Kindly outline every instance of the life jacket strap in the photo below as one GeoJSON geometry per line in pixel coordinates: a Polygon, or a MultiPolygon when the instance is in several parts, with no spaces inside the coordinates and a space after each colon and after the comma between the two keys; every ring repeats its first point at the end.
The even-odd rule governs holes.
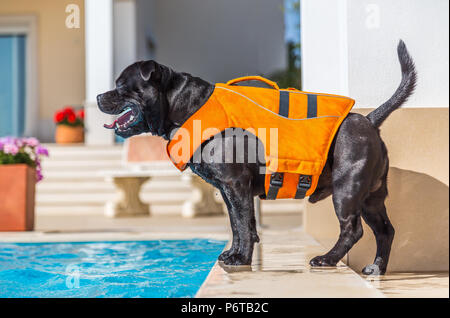
{"type": "Polygon", "coordinates": [[[311,187],[312,177],[309,175],[301,175],[300,174],[299,179],[297,186],[297,189],[295,197],[295,199],[302,199],[305,197],[306,193],[310,188],[311,187]]]}
{"type": "Polygon", "coordinates": [[[307,118],[312,118],[317,117],[317,95],[312,94],[308,94],[307,99],[307,118]]]}
{"type": "Polygon", "coordinates": [[[266,200],[275,200],[277,196],[279,190],[283,185],[283,180],[284,174],[279,172],[276,172],[271,174],[270,181],[270,185],[266,196],[266,200]]]}
{"type": "Polygon", "coordinates": [[[289,92],[287,91],[280,91],[279,102],[279,115],[283,116],[287,118],[289,117],[289,92]]]}

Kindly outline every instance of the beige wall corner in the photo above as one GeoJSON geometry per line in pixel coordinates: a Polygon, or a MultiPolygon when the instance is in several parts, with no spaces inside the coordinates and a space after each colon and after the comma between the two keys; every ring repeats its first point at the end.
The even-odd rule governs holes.
{"type": "MultiPolygon", "coordinates": [[[[448,137],[449,125],[448,108],[410,109],[399,109],[391,115],[381,128],[382,137],[388,148],[391,166],[388,177],[389,196],[386,202],[388,214],[396,230],[388,271],[449,271],[449,191],[448,187],[449,169],[449,141],[448,137]]],[[[331,248],[338,238],[339,226],[330,197],[325,200],[314,204],[307,203],[305,211],[304,222],[305,230],[327,248],[331,248]]],[[[359,271],[366,265],[372,262],[375,255],[375,241],[372,231],[364,223],[364,236],[353,248],[345,260],[354,270],[359,271]]],[[[371,110],[356,110],[365,115],[371,110]]]]}
{"type": "MultiPolygon", "coordinates": [[[[388,214],[396,231],[389,264],[389,271],[448,271],[449,267],[449,207],[448,186],[436,179],[426,174],[391,167],[389,173],[389,190],[390,194],[386,202],[388,214]]],[[[376,249],[374,236],[368,226],[364,224],[364,236],[356,246],[349,252],[348,259],[350,267],[361,270],[365,265],[372,263],[376,249]]]]}
{"type": "Polygon", "coordinates": [[[55,111],[67,105],[82,106],[85,96],[85,44],[84,15],[80,14],[80,28],[68,28],[65,23],[70,13],[65,11],[68,4],[77,5],[81,13],[84,11],[84,0],[63,1],[47,0],[0,0],[0,15],[6,17],[35,16],[37,23],[36,45],[38,50],[32,53],[38,64],[34,66],[37,71],[37,89],[39,98],[38,103],[39,107],[36,111],[40,118],[32,118],[39,124],[38,131],[38,136],[49,141],[49,137],[53,135],[54,125],[50,124],[55,111]]]}

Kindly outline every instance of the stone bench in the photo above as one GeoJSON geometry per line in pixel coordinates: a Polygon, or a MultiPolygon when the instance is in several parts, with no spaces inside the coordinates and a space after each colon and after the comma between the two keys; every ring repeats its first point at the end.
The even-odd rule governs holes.
{"type": "Polygon", "coordinates": [[[142,202],[140,198],[141,187],[152,178],[175,177],[179,176],[182,181],[188,183],[193,192],[190,198],[183,203],[181,213],[183,217],[194,217],[199,216],[223,214],[223,205],[215,200],[216,193],[214,188],[189,171],[181,173],[171,164],[167,157],[165,149],[165,141],[157,137],[146,135],[139,135],[126,140],[124,146],[123,169],[118,170],[102,171],[99,173],[108,181],[112,181],[116,187],[117,191],[117,196],[114,201],[105,203],[105,215],[109,217],[125,217],[151,215],[151,203],[142,202]]]}

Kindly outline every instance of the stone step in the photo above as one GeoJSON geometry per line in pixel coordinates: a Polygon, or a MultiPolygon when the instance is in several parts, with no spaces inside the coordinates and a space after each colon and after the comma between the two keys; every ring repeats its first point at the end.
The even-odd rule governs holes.
{"type": "MultiPolygon", "coordinates": [[[[35,209],[36,214],[39,218],[40,215],[88,215],[86,216],[95,215],[104,215],[104,206],[94,205],[86,205],[70,206],[66,205],[62,206],[41,206],[37,205],[35,209]]],[[[181,204],[162,203],[152,204],[150,209],[152,214],[157,215],[181,215],[181,204]]]]}
{"type": "Polygon", "coordinates": [[[123,169],[123,162],[120,160],[114,159],[116,160],[62,160],[58,161],[54,160],[44,160],[42,163],[42,167],[44,172],[63,171],[74,171],[72,172],[83,170],[106,170],[123,169]]]}
{"type": "MultiPolygon", "coordinates": [[[[63,194],[39,194],[36,199],[36,204],[40,206],[53,205],[70,205],[74,206],[87,205],[96,205],[103,206],[107,201],[112,201],[118,198],[118,194],[114,193],[105,193],[100,195],[96,193],[65,193],[63,194]]],[[[157,191],[143,192],[140,196],[142,201],[147,202],[154,202],[158,203],[163,202],[183,202],[191,197],[191,191],[188,189],[173,189],[177,196],[174,196],[173,192],[163,191],[157,191]]]]}
{"type": "MultiPolygon", "coordinates": [[[[63,181],[61,182],[45,182],[38,184],[36,190],[38,194],[59,193],[68,193],[66,192],[75,193],[116,193],[116,188],[112,182],[99,181],[89,182],[82,181],[78,182],[67,182],[63,181]]],[[[142,191],[167,191],[172,192],[176,189],[184,189],[189,190],[190,186],[180,179],[171,178],[173,179],[165,178],[154,178],[147,182],[142,187],[142,191]]]]}
{"type": "Polygon", "coordinates": [[[99,159],[104,160],[121,160],[123,156],[123,146],[111,146],[107,147],[103,146],[65,146],[43,145],[48,148],[49,154],[49,158],[43,159],[46,161],[50,161],[83,160],[95,160],[99,159]]]}
{"type": "Polygon", "coordinates": [[[48,143],[44,143],[43,146],[49,150],[62,151],[68,150],[73,151],[84,151],[82,152],[91,151],[122,151],[123,147],[124,146],[120,144],[110,145],[86,145],[82,143],[80,144],[64,144],[48,143]]]}
{"type": "MultiPolygon", "coordinates": [[[[91,182],[95,180],[97,181],[106,179],[103,172],[107,171],[111,172],[120,171],[134,171],[135,168],[139,171],[148,171],[149,175],[154,171],[158,173],[163,170],[171,171],[177,177],[181,177],[181,173],[176,173],[178,172],[174,166],[169,162],[163,162],[156,164],[144,166],[129,164],[125,166],[116,163],[109,166],[105,162],[93,163],[90,168],[82,168],[85,167],[89,167],[90,163],[85,161],[80,161],[80,164],[74,163],[75,166],[70,167],[70,164],[64,163],[43,163],[43,167],[48,164],[51,168],[44,171],[44,182],[48,182],[81,181],[87,181],[91,182]]],[[[159,175],[158,178],[162,178],[159,175]]]]}
{"type": "MultiPolygon", "coordinates": [[[[36,203],[36,213],[59,214],[78,212],[99,214],[103,214],[103,208],[108,199],[115,196],[109,196],[109,198],[103,198],[94,200],[90,198],[86,200],[84,195],[77,197],[81,200],[75,201],[62,201],[61,199],[53,200],[53,198],[45,197],[42,202],[41,195],[36,203]]],[[[173,213],[181,214],[181,209],[184,202],[183,198],[173,200],[173,195],[167,194],[161,196],[158,194],[153,194],[156,198],[144,193],[140,195],[143,202],[150,203],[151,207],[156,207],[163,212],[162,207],[167,207],[171,209],[170,212],[173,213]]],[[[276,201],[266,201],[261,204],[262,213],[267,214],[292,213],[301,215],[303,212],[303,204],[300,202],[276,201]]],[[[189,197],[190,191],[183,194],[184,198],[189,197]]],[[[226,211],[224,205],[224,213],[226,211]]],[[[222,199],[218,198],[219,202],[222,199]]]]}

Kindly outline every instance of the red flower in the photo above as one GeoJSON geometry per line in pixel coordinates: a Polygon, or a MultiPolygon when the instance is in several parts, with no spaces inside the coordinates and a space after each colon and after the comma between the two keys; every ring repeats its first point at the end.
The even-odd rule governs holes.
{"type": "Polygon", "coordinates": [[[54,118],[54,122],[57,123],[58,123],[64,120],[65,114],[61,111],[59,111],[55,113],[54,118]]]}
{"type": "Polygon", "coordinates": [[[72,112],[73,113],[70,113],[67,115],[67,119],[69,123],[75,123],[76,119],[76,115],[72,112]]]}
{"type": "Polygon", "coordinates": [[[71,115],[75,115],[74,109],[72,107],[68,106],[66,107],[65,107],[63,111],[65,115],[65,116],[69,117],[71,115]]]}
{"type": "Polygon", "coordinates": [[[82,109],[77,112],[77,117],[78,117],[83,120],[84,120],[85,116],[85,114],[84,109],[82,109]]]}

